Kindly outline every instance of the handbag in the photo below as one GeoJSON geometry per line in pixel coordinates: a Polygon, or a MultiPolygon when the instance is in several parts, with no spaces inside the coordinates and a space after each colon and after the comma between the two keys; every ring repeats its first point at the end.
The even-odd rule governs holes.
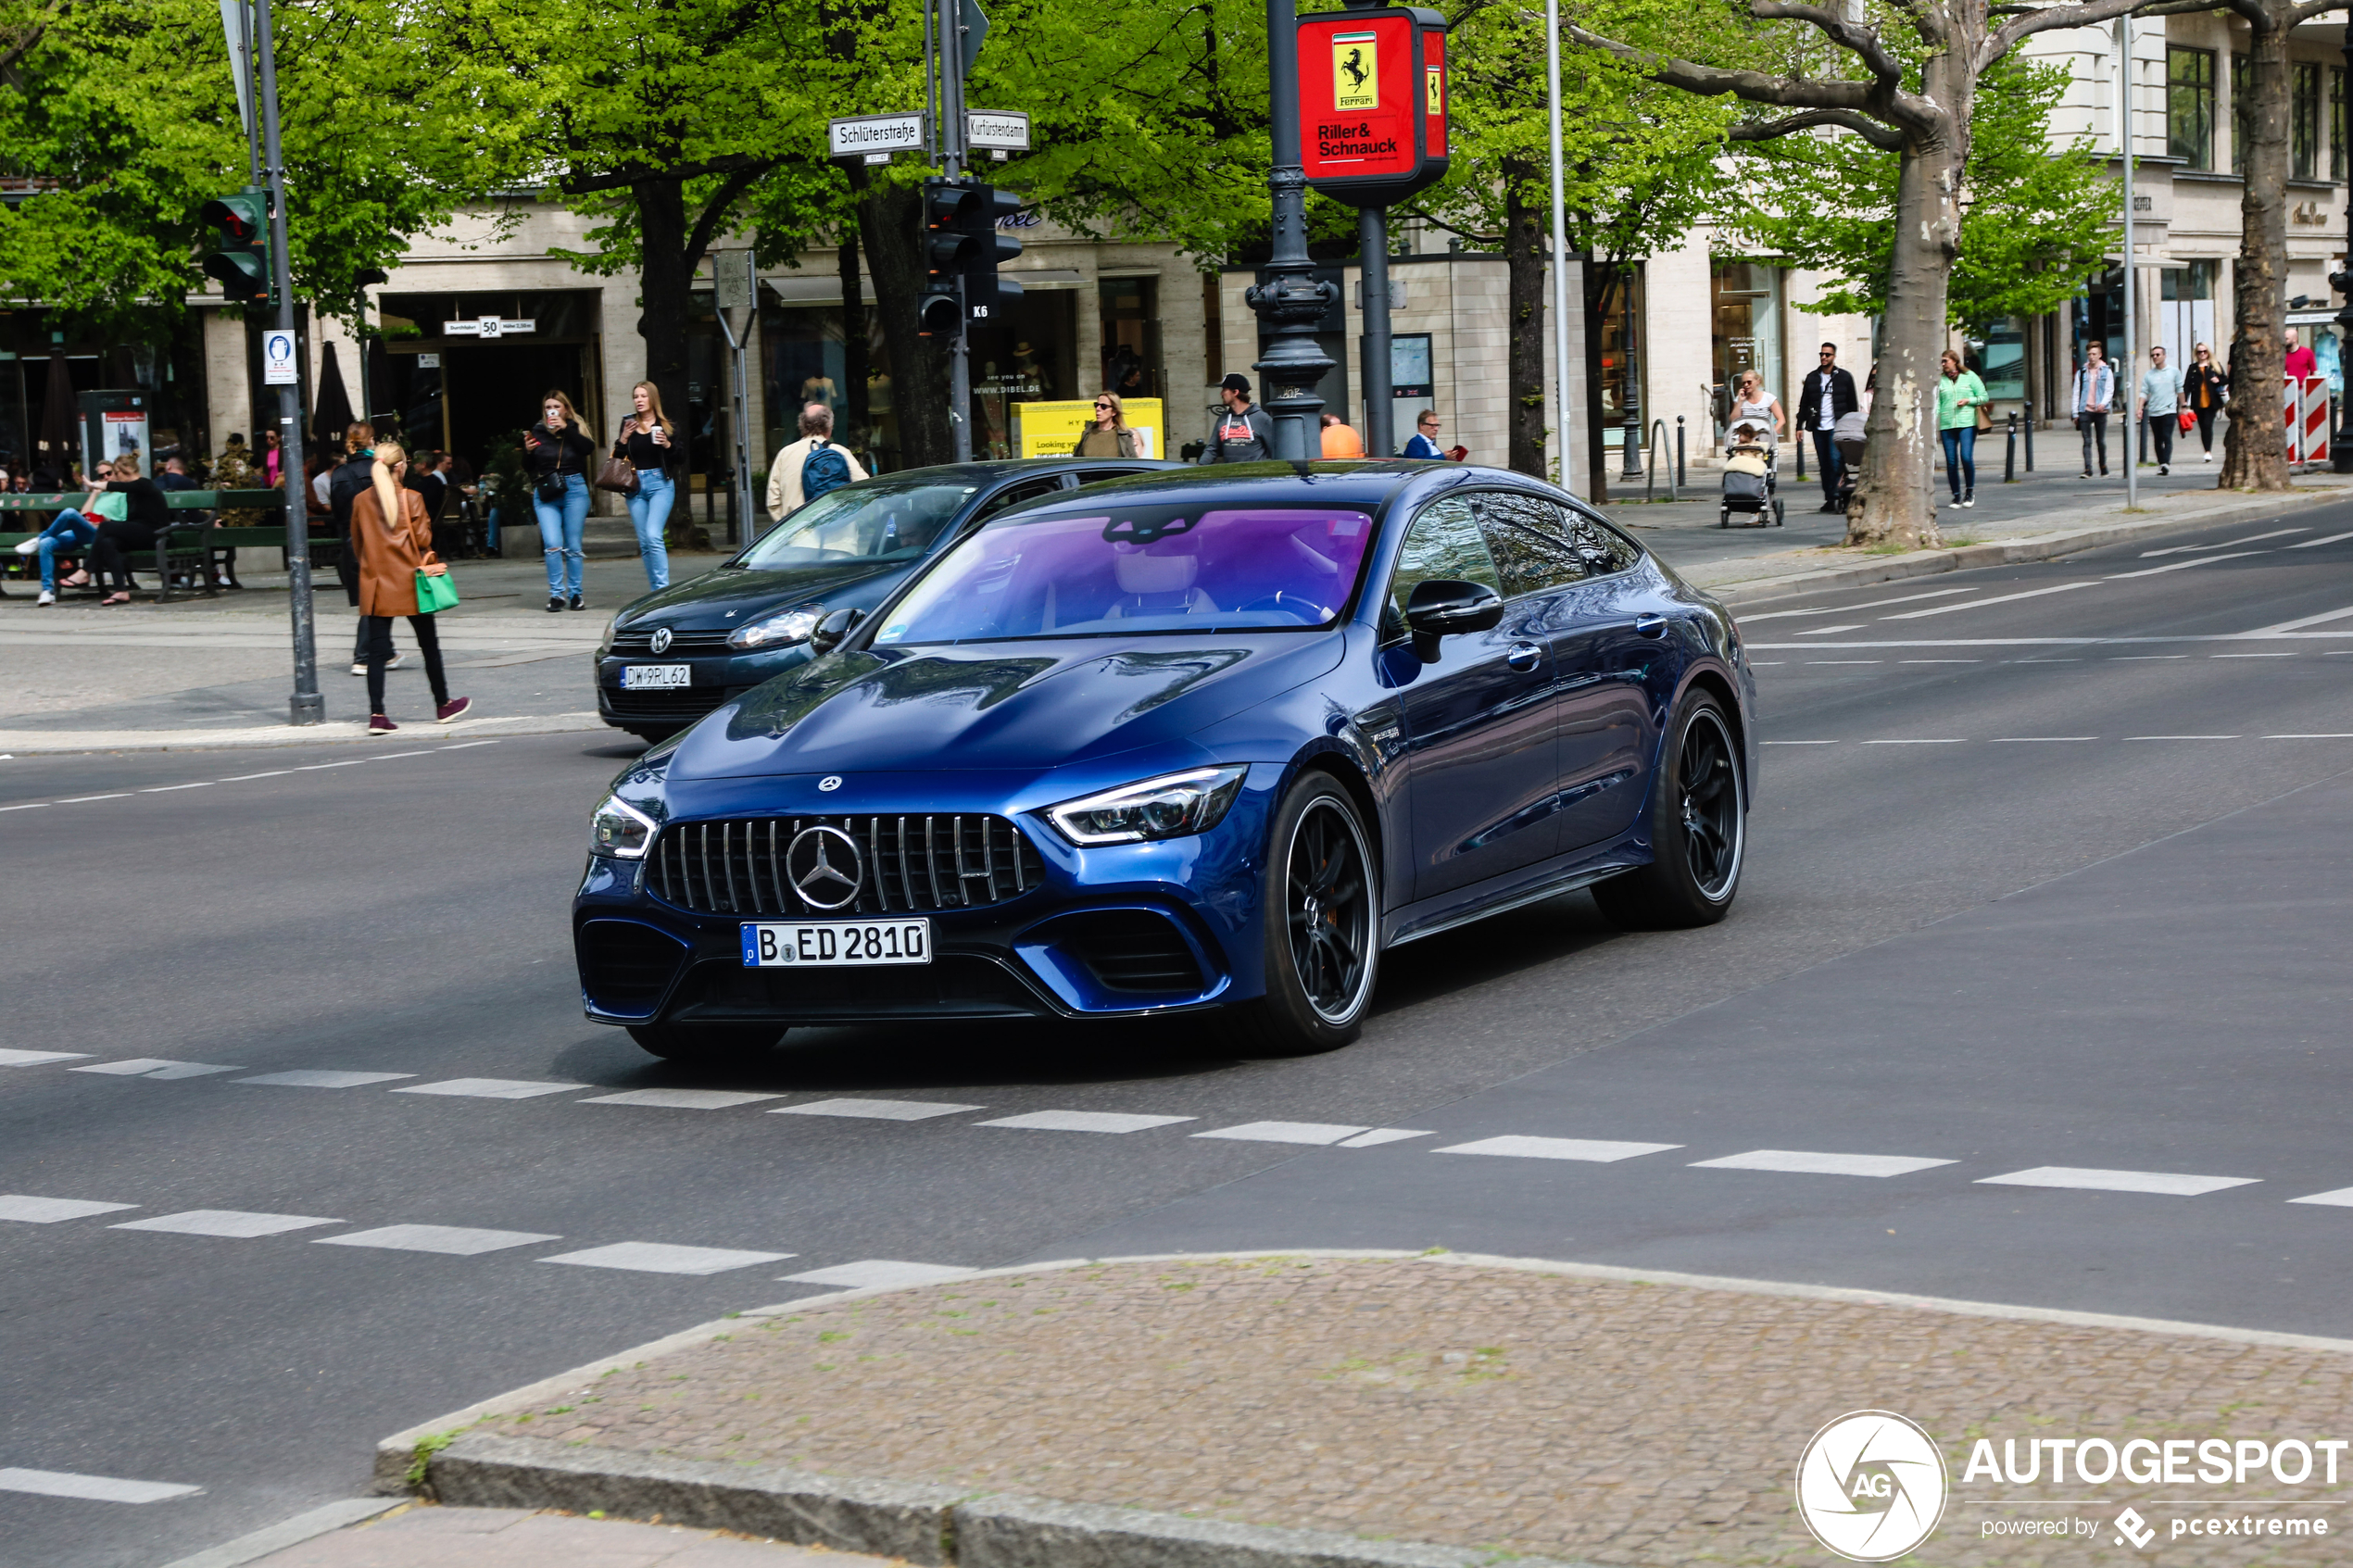
{"type": "Polygon", "coordinates": [[[2196,427],[2196,421],[2195,412],[2184,408],[2179,414],[2179,428],[2183,434],[2190,433],[2196,427]]]}
{"type": "Polygon", "coordinates": [[[613,492],[626,495],[634,492],[637,486],[636,469],[623,457],[615,454],[606,459],[593,483],[596,489],[613,492]]]}
{"type": "Polygon", "coordinates": [[[459,605],[459,599],[452,576],[446,571],[435,576],[421,571],[414,575],[419,614],[432,614],[459,605]]]}
{"type": "Polygon", "coordinates": [[[1990,433],[1994,428],[1994,424],[1990,410],[1986,405],[1982,403],[1975,406],[1975,428],[1979,433],[1990,433]]]}

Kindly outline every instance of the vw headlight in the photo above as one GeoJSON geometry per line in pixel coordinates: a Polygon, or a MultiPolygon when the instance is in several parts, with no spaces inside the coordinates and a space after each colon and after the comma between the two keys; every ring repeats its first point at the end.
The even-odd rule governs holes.
{"type": "Polygon", "coordinates": [[[593,812],[591,826],[591,851],[594,855],[634,859],[644,858],[660,826],[652,819],[616,796],[609,795],[593,812]]]}
{"type": "Polygon", "coordinates": [[[736,629],[728,638],[729,646],[738,648],[781,647],[806,642],[826,613],[823,606],[805,605],[761,618],[736,629]]]}
{"type": "Polygon", "coordinates": [[[1246,766],[1207,768],[1163,776],[1054,806],[1045,814],[1069,841],[1082,847],[1164,840],[1197,834],[1214,827],[1230,807],[1247,772],[1246,766]]]}
{"type": "Polygon", "coordinates": [[[621,615],[618,611],[610,619],[598,646],[595,657],[599,660],[610,656],[616,633],[621,620],[621,615]]]}

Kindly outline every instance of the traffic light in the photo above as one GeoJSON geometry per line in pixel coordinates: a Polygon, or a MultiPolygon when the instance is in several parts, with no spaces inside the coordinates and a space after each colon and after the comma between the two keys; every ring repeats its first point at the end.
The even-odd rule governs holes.
{"type": "Polygon", "coordinates": [[[919,309],[921,335],[955,336],[961,330],[964,311],[963,278],[977,251],[972,230],[973,189],[936,176],[925,182],[923,252],[926,276],[919,309]]]}
{"type": "Polygon", "coordinates": [[[207,253],[202,261],[202,272],[221,282],[225,296],[232,302],[269,302],[275,297],[267,235],[268,209],[266,190],[249,185],[234,194],[208,201],[200,211],[202,221],[220,231],[220,248],[207,253]]]}
{"type": "Polygon", "coordinates": [[[1015,215],[1021,204],[1018,195],[985,185],[975,187],[975,256],[967,272],[966,302],[972,320],[988,320],[995,307],[1022,298],[1023,288],[1016,281],[1000,275],[999,267],[1023,253],[1023,245],[1001,231],[999,220],[1015,215]]]}

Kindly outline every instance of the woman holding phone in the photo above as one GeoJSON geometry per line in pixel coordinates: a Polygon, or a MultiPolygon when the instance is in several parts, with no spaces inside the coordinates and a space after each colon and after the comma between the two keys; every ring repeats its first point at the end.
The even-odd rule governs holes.
{"type": "Polygon", "coordinates": [[[662,412],[659,393],[652,382],[639,382],[632,391],[635,412],[623,420],[612,453],[635,467],[636,482],[626,501],[651,588],[658,591],[669,585],[670,576],[665,539],[666,522],[675,500],[675,489],[667,467],[675,456],[674,427],[662,412]]]}
{"type": "Polygon", "coordinates": [[[534,505],[542,538],[548,582],[547,611],[584,610],[585,556],[583,543],[590,499],[586,466],[595,454],[594,445],[567,395],[560,389],[547,392],[542,399],[542,420],[525,432],[523,459],[533,485],[534,505]]]}

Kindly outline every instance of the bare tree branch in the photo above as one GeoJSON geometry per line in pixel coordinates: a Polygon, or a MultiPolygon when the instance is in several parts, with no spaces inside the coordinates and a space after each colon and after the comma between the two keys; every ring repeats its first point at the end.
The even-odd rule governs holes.
{"type": "Polygon", "coordinates": [[[756,178],[772,165],[769,160],[754,160],[740,157],[728,157],[670,168],[658,168],[635,161],[605,174],[576,177],[560,182],[558,188],[566,194],[580,194],[600,190],[618,189],[653,181],[689,180],[712,174],[736,173],[750,169],[756,178]]]}
{"type": "Polygon", "coordinates": [[[1849,24],[1840,14],[1814,5],[1795,3],[1792,0],[1750,0],[1750,13],[1760,19],[1791,19],[1806,21],[1819,30],[1837,44],[1857,56],[1881,82],[1900,82],[1904,67],[1885,47],[1874,28],[1849,24]]]}
{"type": "Polygon", "coordinates": [[[1727,132],[1727,140],[1747,142],[1765,141],[1817,126],[1837,126],[1850,131],[1884,151],[1901,151],[1904,140],[1901,134],[1861,114],[1837,109],[1813,109],[1774,120],[1752,122],[1736,126],[1727,132]]]}
{"type": "Polygon", "coordinates": [[[688,238],[685,252],[686,268],[690,274],[704,255],[722,222],[725,220],[737,199],[774,166],[774,160],[762,160],[736,169],[712,195],[688,238]]]}
{"type": "Polygon", "coordinates": [[[1989,35],[1978,54],[1976,68],[1981,73],[2011,51],[2024,38],[2042,31],[2094,26],[2139,9],[2142,0],[2069,0],[2017,16],[1989,35]]]}
{"type": "MultiPolygon", "coordinates": [[[[1939,134],[1951,128],[1948,109],[1884,80],[1869,82],[1780,76],[1754,70],[1715,68],[1642,49],[1595,34],[1571,22],[1564,22],[1564,31],[1579,45],[1623,60],[1654,81],[1705,95],[1732,94],[1745,101],[1795,108],[1836,109],[1874,117],[1926,137],[1939,134]]],[[[2133,0],[2113,0],[2128,6],[2133,0]]]]}

